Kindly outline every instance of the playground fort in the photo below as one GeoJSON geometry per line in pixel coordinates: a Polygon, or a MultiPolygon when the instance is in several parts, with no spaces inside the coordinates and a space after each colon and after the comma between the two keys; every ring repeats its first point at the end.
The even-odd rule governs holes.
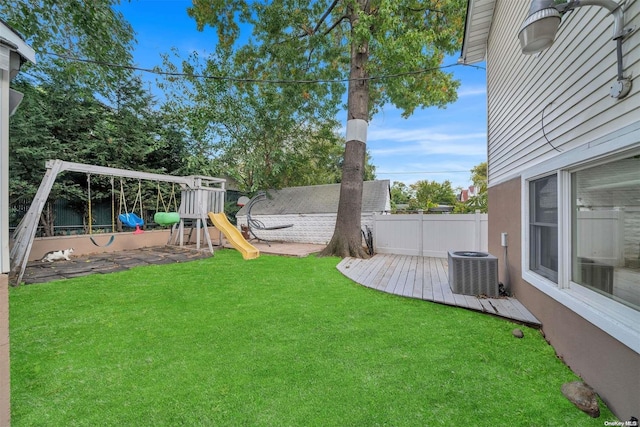
{"type": "MultiPolygon", "coordinates": [[[[16,228],[12,236],[10,255],[12,273],[16,283],[20,283],[31,254],[36,233],[42,212],[58,175],[64,172],[84,173],[87,177],[88,221],[88,235],[76,237],[89,242],[88,246],[100,251],[126,249],[132,246],[126,242],[133,238],[146,240],[135,244],[140,247],[158,245],[158,235],[166,238],[166,234],[143,233],[144,219],[134,211],[141,202],[141,181],[154,181],[158,187],[158,201],[153,221],[162,226],[168,227],[169,235],[166,244],[185,246],[185,234],[189,228],[188,242],[194,232],[196,237],[195,248],[200,250],[202,244],[206,243],[208,250],[213,254],[213,246],[207,220],[211,220],[215,228],[247,259],[259,257],[259,251],[245,240],[236,227],[229,222],[224,212],[224,206],[226,191],[226,179],[203,176],[173,176],[55,160],[51,160],[46,163],[46,171],[30,207],[16,228]],[[120,211],[116,218],[124,227],[128,227],[133,231],[125,233],[116,233],[115,226],[111,227],[111,233],[98,235],[92,232],[92,219],[91,176],[111,176],[112,199],[115,198],[116,188],[114,178],[120,177],[119,205],[120,211]],[[138,179],[136,196],[130,210],[126,201],[123,179],[138,179]],[[172,191],[166,204],[161,194],[160,183],[170,183],[172,191]],[[180,196],[180,203],[178,208],[174,191],[175,185],[179,186],[180,196]]],[[[51,244],[57,246],[53,249],[63,249],[63,238],[56,238],[51,244]]],[[[112,224],[116,221],[115,211],[112,207],[112,224]]]]}

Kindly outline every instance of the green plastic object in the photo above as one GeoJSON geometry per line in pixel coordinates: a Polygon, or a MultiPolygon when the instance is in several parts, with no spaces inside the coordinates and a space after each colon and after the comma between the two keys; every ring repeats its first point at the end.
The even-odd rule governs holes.
{"type": "Polygon", "coordinates": [[[170,226],[175,224],[180,221],[180,217],[179,213],[175,212],[158,212],[154,214],[154,222],[162,226],[170,226]]]}

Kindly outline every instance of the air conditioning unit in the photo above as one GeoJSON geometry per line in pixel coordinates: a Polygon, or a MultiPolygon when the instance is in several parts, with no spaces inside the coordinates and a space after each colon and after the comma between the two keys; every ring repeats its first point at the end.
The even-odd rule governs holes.
{"type": "Polygon", "coordinates": [[[454,293],[469,295],[485,295],[489,297],[499,297],[498,270],[498,259],[494,256],[488,253],[471,251],[448,251],[449,286],[454,293]]]}

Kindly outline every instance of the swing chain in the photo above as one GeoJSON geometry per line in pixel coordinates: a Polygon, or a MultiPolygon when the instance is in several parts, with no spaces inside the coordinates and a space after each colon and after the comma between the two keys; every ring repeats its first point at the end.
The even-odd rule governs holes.
{"type": "Polygon", "coordinates": [[[92,212],[91,191],[91,174],[88,173],[87,175],[88,207],[88,223],[89,235],[92,235],[92,212]]]}

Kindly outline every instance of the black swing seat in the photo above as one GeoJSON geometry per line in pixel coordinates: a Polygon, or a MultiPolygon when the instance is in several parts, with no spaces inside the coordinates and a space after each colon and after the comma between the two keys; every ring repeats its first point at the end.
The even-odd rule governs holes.
{"type": "Polygon", "coordinates": [[[106,244],[102,245],[97,242],[96,241],[93,236],[90,236],[90,239],[93,244],[98,247],[107,247],[111,245],[114,241],[115,239],[115,235],[111,235],[110,238],[106,244]]]}
{"type": "Polygon", "coordinates": [[[251,212],[253,208],[258,202],[266,200],[266,193],[260,192],[248,203],[247,208],[247,224],[250,232],[256,239],[268,242],[267,240],[261,238],[256,235],[254,230],[262,230],[266,231],[271,230],[285,229],[288,228],[293,227],[294,224],[287,224],[271,226],[266,226],[263,222],[252,217],[251,212]]]}

